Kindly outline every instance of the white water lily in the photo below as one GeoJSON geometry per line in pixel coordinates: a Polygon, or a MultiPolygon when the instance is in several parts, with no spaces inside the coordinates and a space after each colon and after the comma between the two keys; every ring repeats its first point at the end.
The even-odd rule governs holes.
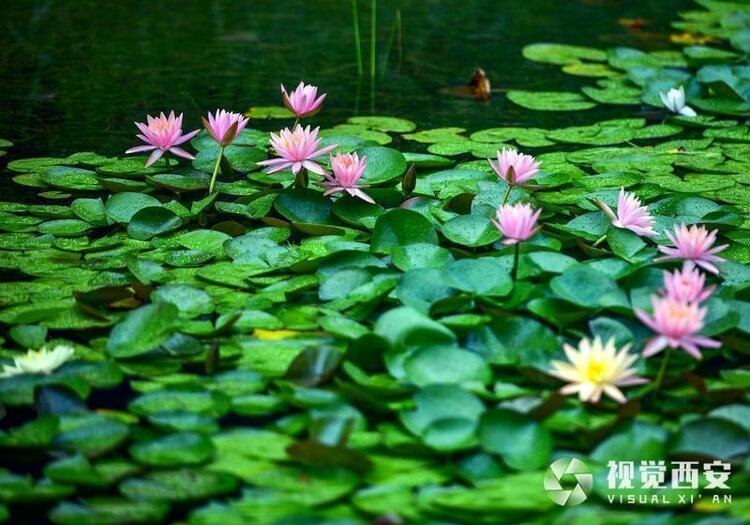
{"type": "Polygon", "coordinates": [[[677,89],[673,88],[666,92],[659,92],[663,105],[672,112],[687,117],[694,117],[698,115],[693,109],[685,104],[685,92],[683,86],[681,86],[677,89]]]}
{"type": "Polygon", "coordinates": [[[51,351],[45,347],[38,350],[28,350],[26,354],[14,359],[14,365],[3,365],[3,369],[0,373],[0,378],[4,378],[24,374],[49,374],[61,366],[73,356],[74,352],[73,346],[65,345],[57,345],[51,351]]]}
{"type": "Polygon", "coordinates": [[[578,349],[566,344],[564,350],[569,362],[553,361],[551,374],[570,383],[561,389],[561,393],[566,395],[578,393],[580,400],[586,402],[598,402],[603,393],[620,403],[624,403],[626,399],[618,387],[642,384],[648,380],[635,376],[636,370],[631,367],[638,357],[628,353],[630,344],[617,351],[613,337],[605,345],[600,338],[596,337],[593,341],[585,338],[580,341],[578,349]]]}

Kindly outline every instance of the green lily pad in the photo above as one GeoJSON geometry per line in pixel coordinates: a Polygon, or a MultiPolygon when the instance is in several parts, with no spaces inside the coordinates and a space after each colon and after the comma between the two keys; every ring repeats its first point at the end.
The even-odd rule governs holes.
{"type": "Polygon", "coordinates": [[[505,409],[497,409],[485,413],[482,418],[479,430],[479,438],[483,448],[489,452],[498,453],[510,467],[519,470],[534,470],[548,465],[553,445],[553,440],[550,432],[535,421],[519,413],[505,409]]]}
{"type": "Polygon", "coordinates": [[[147,465],[160,467],[167,466],[194,465],[206,462],[213,456],[215,450],[211,440],[201,434],[189,432],[181,432],[143,442],[136,443],[130,447],[130,454],[139,462],[147,465]]]}
{"type": "Polygon", "coordinates": [[[360,157],[367,156],[367,165],[363,174],[361,181],[367,184],[375,185],[387,182],[403,175],[406,170],[407,166],[406,160],[400,152],[392,148],[380,147],[367,147],[357,150],[360,157]]]}
{"type": "Polygon", "coordinates": [[[384,253],[391,253],[395,248],[418,243],[438,244],[438,238],[434,227],[422,214],[409,210],[396,208],[379,216],[374,227],[370,251],[384,253]]]}
{"type": "Polygon", "coordinates": [[[143,240],[147,240],[155,236],[170,232],[180,227],[182,223],[181,219],[172,211],[162,206],[150,206],[139,210],[131,217],[127,229],[128,235],[134,239],[143,240]]]}
{"type": "Polygon", "coordinates": [[[50,516],[51,521],[58,525],[138,525],[159,522],[165,517],[169,510],[169,505],[162,503],[139,501],[133,501],[122,498],[110,498],[87,499],[80,503],[62,502],[51,511],[50,516]]]}
{"type": "Polygon", "coordinates": [[[577,93],[569,92],[537,91],[539,92],[516,90],[512,90],[507,93],[507,98],[514,103],[525,108],[540,111],[573,111],[590,109],[598,105],[577,93]]]}
{"type": "Polygon", "coordinates": [[[458,216],[443,224],[439,231],[449,240],[457,244],[473,247],[491,244],[500,239],[501,235],[488,218],[472,214],[458,216]]]}
{"type": "Polygon", "coordinates": [[[176,320],[178,308],[171,303],[155,303],[144,306],[132,311],[119,323],[113,329],[106,346],[107,352],[116,357],[129,357],[145,353],[156,348],[166,340],[176,320]]]}
{"type": "Polygon", "coordinates": [[[601,62],[607,59],[606,52],[593,48],[563,44],[549,43],[536,43],[525,46],[522,51],[523,56],[528,59],[536,62],[559,65],[578,64],[583,60],[587,60],[601,62]]]}
{"type": "Polygon", "coordinates": [[[145,208],[161,206],[161,202],[156,198],[146,194],[127,192],[123,192],[110,196],[105,205],[105,211],[108,218],[113,221],[122,224],[128,224],[136,213],[145,208]]]}
{"type": "Polygon", "coordinates": [[[64,166],[56,166],[40,172],[40,179],[49,185],[65,189],[84,191],[93,191],[103,189],[99,183],[95,172],[79,168],[64,166]]]}
{"type": "Polygon", "coordinates": [[[411,121],[395,117],[379,116],[358,116],[349,118],[348,122],[357,125],[362,125],[375,130],[386,132],[405,133],[410,132],[416,129],[416,124],[411,121]]]}

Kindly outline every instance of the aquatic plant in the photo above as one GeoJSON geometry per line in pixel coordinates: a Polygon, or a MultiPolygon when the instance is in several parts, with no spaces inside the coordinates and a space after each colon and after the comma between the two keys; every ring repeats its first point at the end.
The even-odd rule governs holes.
{"type": "Polygon", "coordinates": [[[2,371],[0,371],[0,378],[4,378],[11,377],[23,374],[49,374],[60,367],[74,355],[74,348],[68,345],[56,345],[51,349],[44,347],[38,350],[28,350],[24,355],[13,357],[13,365],[3,365],[2,371]]]}
{"type": "Polygon", "coordinates": [[[668,272],[664,272],[664,288],[663,295],[680,302],[701,303],[707,300],[715,290],[714,286],[705,287],[705,275],[696,268],[686,263],[681,270],[676,270],[672,273],[668,272]]]}
{"type": "Polygon", "coordinates": [[[318,138],[319,126],[313,129],[309,126],[304,128],[298,124],[292,132],[288,127],[283,129],[277,134],[271,133],[271,145],[279,158],[257,162],[261,166],[266,166],[265,171],[270,174],[289,169],[296,175],[303,169],[322,175],[326,173],[324,168],[315,160],[336,148],[337,144],[320,147],[322,139],[318,138]]]}
{"type": "Polygon", "coordinates": [[[617,211],[615,214],[607,204],[601,201],[596,201],[599,206],[611,220],[613,226],[629,230],[640,236],[651,237],[659,235],[653,228],[653,218],[649,212],[647,207],[642,205],[640,200],[632,193],[628,192],[621,188],[617,201],[617,211]]]}
{"type": "Polygon", "coordinates": [[[534,177],[539,172],[540,164],[533,156],[519,153],[512,149],[504,149],[501,151],[497,151],[497,160],[488,159],[488,163],[497,176],[508,185],[522,185],[534,177]]]}
{"type": "Polygon", "coordinates": [[[296,89],[288,94],[282,83],[281,89],[284,105],[299,119],[314,115],[319,111],[326,97],[325,93],[318,97],[318,87],[311,85],[306,85],[301,81],[296,89]]]}
{"type": "Polygon", "coordinates": [[[664,297],[653,296],[651,300],[654,315],[647,314],[644,310],[636,309],[635,314],[642,322],[658,335],[650,340],[643,350],[643,355],[647,357],[657,354],[665,348],[681,348],[696,359],[701,359],[702,355],[699,347],[720,348],[721,342],[697,334],[703,329],[707,309],[694,302],[687,302],[668,295],[664,297]]]}
{"type": "Polygon", "coordinates": [[[714,274],[718,274],[719,270],[714,263],[721,263],[725,260],[715,255],[726,249],[729,245],[714,246],[717,236],[717,230],[708,231],[703,225],[693,225],[689,227],[683,224],[674,227],[674,232],[664,232],[674,246],[659,246],[659,250],[666,255],[656,259],[657,261],[678,260],[683,260],[693,263],[714,274]]]}
{"type": "Polygon", "coordinates": [[[352,0],[352,19],[354,43],[357,70],[357,74],[361,77],[364,71],[363,66],[362,54],[360,37],[359,22],[358,9],[357,4],[358,0],[352,0]]]}
{"type": "Polygon", "coordinates": [[[182,135],[182,129],[183,113],[176,117],[172,110],[168,117],[162,112],[158,117],[147,116],[147,123],[134,123],[141,133],[136,136],[148,145],[137,146],[129,149],[124,153],[129,154],[151,152],[145,164],[147,168],[151,166],[167,152],[188,160],[193,160],[194,156],[178,146],[194,138],[200,130],[195,130],[182,135]]]}
{"type": "Polygon", "coordinates": [[[365,186],[358,183],[362,176],[367,164],[367,160],[366,155],[360,158],[356,152],[354,153],[343,153],[330,156],[330,163],[333,173],[333,177],[327,173],[322,174],[327,179],[319,184],[329,188],[323,194],[328,195],[340,192],[345,192],[352,196],[357,197],[369,203],[376,203],[373,199],[362,190],[365,186]]]}
{"type": "Polygon", "coordinates": [[[223,109],[217,109],[215,114],[208,112],[208,119],[202,118],[203,125],[208,133],[220,146],[220,150],[215,163],[210,182],[209,189],[209,194],[213,193],[220,164],[224,156],[225,148],[234,142],[240,135],[250,120],[239,113],[228,112],[223,109]]]}
{"type": "Polygon", "coordinates": [[[537,224],[538,218],[542,210],[538,208],[535,212],[528,203],[504,204],[497,210],[496,217],[492,221],[495,226],[505,237],[502,244],[511,245],[527,240],[537,232],[540,228],[537,224]]]}
{"type": "Polygon", "coordinates": [[[527,240],[537,233],[541,226],[537,226],[537,221],[542,211],[541,207],[535,212],[529,204],[521,203],[514,204],[503,204],[498,209],[492,223],[505,238],[501,241],[504,245],[514,245],[514,256],[512,270],[512,276],[515,281],[518,271],[520,248],[519,250],[520,242],[527,240]]]}
{"type": "Polygon", "coordinates": [[[570,383],[561,389],[561,394],[577,394],[582,402],[598,403],[603,393],[619,403],[625,403],[626,399],[619,387],[637,385],[648,383],[647,379],[637,376],[633,365],[637,359],[637,355],[629,353],[631,345],[626,345],[618,351],[615,345],[615,340],[611,337],[605,345],[599,337],[595,337],[592,341],[584,337],[578,344],[577,348],[567,344],[563,346],[568,362],[552,361],[552,368],[551,374],[570,383]]]}
{"type": "Polygon", "coordinates": [[[697,115],[695,111],[685,103],[685,92],[683,86],[679,86],[677,89],[673,88],[666,92],[659,92],[659,95],[665,107],[674,113],[687,117],[696,117],[697,115]]]}

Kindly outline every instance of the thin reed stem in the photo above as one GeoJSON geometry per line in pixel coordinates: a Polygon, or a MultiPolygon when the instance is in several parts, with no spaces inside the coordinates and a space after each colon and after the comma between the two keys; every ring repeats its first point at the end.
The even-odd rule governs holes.
{"type": "Polygon", "coordinates": [[[377,0],[371,0],[371,15],[370,48],[370,74],[371,80],[374,80],[376,72],[376,47],[377,25],[377,0]]]}
{"type": "Polygon", "coordinates": [[[363,65],[360,36],[358,12],[357,4],[358,0],[352,0],[352,13],[353,21],[354,41],[357,66],[357,72],[359,76],[363,76],[363,65]]]}

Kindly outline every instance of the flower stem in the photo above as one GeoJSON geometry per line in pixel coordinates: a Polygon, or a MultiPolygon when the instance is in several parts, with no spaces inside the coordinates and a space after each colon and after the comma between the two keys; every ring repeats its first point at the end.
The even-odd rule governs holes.
{"type": "Polygon", "coordinates": [[[214,167],[213,173],[211,179],[209,189],[209,194],[213,194],[217,176],[221,161],[223,157],[225,147],[222,145],[214,167]]]}
{"type": "Polygon", "coordinates": [[[296,117],[295,120],[294,124],[292,128],[292,131],[294,131],[298,125],[299,123],[299,117],[296,117]]]}
{"type": "Polygon", "coordinates": [[[520,255],[520,242],[514,245],[514,255],[512,271],[512,281],[515,283],[517,280],[518,271],[520,255]]]}
{"type": "Polygon", "coordinates": [[[309,181],[309,177],[305,168],[303,168],[296,174],[295,179],[294,186],[297,188],[307,188],[309,181]]]}
{"type": "Polygon", "coordinates": [[[596,247],[602,243],[607,237],[606,233],[605,235],[602,236],[594,242],[593,246],[596,247]]]}
{"type": "Polygon", "coordinates": [[[670,355],[672,347],[668,346],[663,357],[660,368],[655,379],[654,384],[653,393],[656,394],[660,387],[666,370],[670,355]]]}
{"type": "Polygon", "coordinates": [[[509,197],[512,186],[513,185],[508,184],[507,187],[507,188],[502,201],[501,206],[506,204],[507,201],[509,197]]]}

